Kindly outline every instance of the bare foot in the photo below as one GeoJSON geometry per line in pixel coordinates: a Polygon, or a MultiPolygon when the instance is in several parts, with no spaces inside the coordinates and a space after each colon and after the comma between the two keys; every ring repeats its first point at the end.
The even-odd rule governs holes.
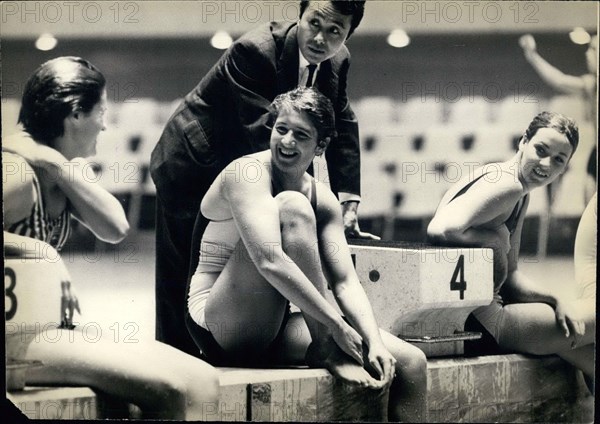
{"type": "Polygon", "coordinates": [[[311,367],[318,368],[325,368],[335,377],[346,383],[374,389],[378,389],[383,387],[383,383],[374,378],[359,364],[339,349],[340,348],[334,342],[319,346],[312,342],[307,350],[306,357],[307,364],[311,367]]]}

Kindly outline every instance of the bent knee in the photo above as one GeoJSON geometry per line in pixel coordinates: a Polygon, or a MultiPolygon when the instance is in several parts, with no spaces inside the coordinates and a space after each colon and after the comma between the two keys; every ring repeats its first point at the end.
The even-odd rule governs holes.
{"type": "Polygon", "coordinates": [[[301,224],[305,224],[314,225],[316,222],[315,214],[308,198],[301,193],[293,191],[285,191],[278,194],[275,198],[278,204],[279,209],[280,221],[282,225],[291,225],[295,226],[301,224]]]}
{"type": "Polygon", "coordinates": [[[142,398],[139,401],[143,411],[149,416],[156,417],[175,417],[182,418],[185,416],[185,412],[188,399],[188,392],[184,378],[180,377],[175,373],[161,373],[155,374],[153,379],[145,383],[145,390],[138,395],[142,398]]]}
{"type": "Polygon", "coordinates": [[[216,400],[218,397],[220,384],[219,383],[219,372],[217,369],[206,363],[200,362],[190,374],[188,379],[187,390],[190,395],[190,399],[187,401],[200,401],[207,402],[216,400]]]}
{"type": "MultiPolygon", "coordinates": [[[[542,320],[532,314],[530,319],[518,314],[522,311],[522,307],[513,309],[506,307],[503,321],[498,330],[497,343],[504,349],[510,351],[515,351],[535,355],[544,355],[556,353],[557,341],[565,337],[555,320],[553,314],[553,310],[549,310],[546,314],[548,318],[546,321],[542,320]]],[[[549,305],[544,305],[540,307],[551,309],[549,305]]],[[[533,308],[535,304],[528,304],[529,307],[533,308]]]]}
{"type": "Polygon", "coordinates": [[[407,343],[403,348],[400,355],[395,355],[397,361],[396,365],[397,371],[399,371],[405,375],[416,376],[425,376],[427,368],[427,358],[423,351],[416,347],[407,343]]]}

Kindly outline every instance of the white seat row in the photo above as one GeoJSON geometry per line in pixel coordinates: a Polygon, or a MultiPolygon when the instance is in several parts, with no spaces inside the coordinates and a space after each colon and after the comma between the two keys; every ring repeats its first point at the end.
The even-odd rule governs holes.
{"type": "Polygon", "coordinates": [[[361,126],[367,128],[398,123],[424,129],[432,125],[444,124],[461,125],[469,127],[481,126],[491,124],[500,124],[512,130],[522,131],[536,114],[544,110],[560,112],[575,119],[580,125],[591,121],[585,109],[585,100],[576,96],[558,95],[548,99],[540,99],[530,96],[507,96],[501,99],[496,99],[470,95],[472,96],[462,96],[455,101],[445,101],[431,97],[414,96],[401,100],[383,96],[371,97],[366,97],[354,102],[353,106],[361,126]]]}
{"type": "MultiPolygon", "coordinates": [[[[386,97],[365,98],[353,103],[360,123],[361,133],[363,202],[360,215],[366,217],[386,215],[396,211],[402,216],[412,217],[431,216],[441,196],[451,183],[478,165],[507,159],[513,154],[519,139],[530,119],[542,108],[553,109],[582,117],[583,108],[581,100],[567,96],[557,96],[545,104],[528,99],[508,97],[493,103],[481,97],[464,98],[450,104],[423,100],[417,96],[402,102],[386,97]]],[[[155,189],[147,173],[151,152],[159,138],[165,123],[180,101],[160,102],[145,97],[108,104],[107,130],[100,135],[95,161],[99,163],[99,182],[113,193],[140,192],[153,195],[155,189]]],[[[595,127],[582,119],[580,124],[580,148],[571,162],[565,181],[557,195],[554,212],[560,215],[575,215],[583,210],[583,197],[578,195],[576,201],[572,200],[573,193],[584,190],[581,183],[589,155],[596,142],[595,127]]],[[[15,99],[2,99],[2,134],[6,135],[17,130],[19,101],[15,99]]],[[[541,211],[548,205],[536,201],[529,210],[541,211]]]]}

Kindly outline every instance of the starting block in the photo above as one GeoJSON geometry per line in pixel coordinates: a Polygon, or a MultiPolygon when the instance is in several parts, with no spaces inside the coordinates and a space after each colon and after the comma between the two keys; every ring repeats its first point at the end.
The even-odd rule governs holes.
{"type": "Polygon", "coordinates": [[[352,240],[350,247],[352,257],[358,276],[369,299],[379,326],[383,329],[421,348],[428,357],[464,354],[464,341],[480,338],[480,333],[464,331],[464,324],[469,314],[478,307],[490,304],[493,299],[493,254],[491,249],[479,248],[451,248],[412,243],[352,240]]]}
{"type": "Polygon", "coordinates": [[[48,244],[37,240],[11,235],[11,239],[4,242],[5,254],[4,266],[5,296],[5,328],[7,371],[7,390],[22,390],[25,384],[27,372],[30,368],[42,366],[41,361],[24,359],[29,345],[43,337],[52,337],[61,326],[61,299],[63,284],[70,284],[70,276],[58,252],[48,244]]]}
{"type": "Polygon", "coordinates": [[[5,233],[4,248],[6,381],[7,399],[15,405],[23,415],[31,419],[87,419],[122,418],[141,418],[141,411],[136,406],[102,393],[98,393],[87,387],[35,387],[27,386],[27,377],[29,370],[44,365],[42,361],[35,359],[26,359],[27,350],[32,343],[38,343],[43,340],[50,342],[60,336],[59,329],[64,328],[62,299],[63,290],[71,283],[70,275],[59,253],[47,243],[37,240],[5,233]]]}

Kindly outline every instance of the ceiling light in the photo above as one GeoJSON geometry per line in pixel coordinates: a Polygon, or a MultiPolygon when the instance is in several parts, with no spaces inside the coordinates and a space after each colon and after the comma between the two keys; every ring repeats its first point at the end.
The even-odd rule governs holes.
{"type": "Polygon", "coordinates": [[[56,46],[58,41],[57,40],[53,35],[48,33],[44,33],[39,36],[35,43],[35,47],[40,50],[44,51],[48,51],[54,49],[56,46]]]}
{"type": "Polygon", "coordinates": [[[581,44],[579,45],[587,44],[590,42],[591,38],[590,34],[583,28],[581,27],[575,27],[569,34],[569,36],[572,42],[576,44],[581,44]]]}
{"type": "Polygon", "coordinates": [[[410,44],[410,39],[408,35],[404,30],[400,29],[395,29],[388,35],[387,40],[388,44],[392,46],[397,48],[401,48],[406,46],[410,44]]]}
{"type": "Polygon", "coordinates": [[[212,46],[217,49],[227,49],[231,45],[233,41],[231,37],[227,32],[223,31],[217,31],[213,36],[210,41],[211,45],[212,46]]]}

